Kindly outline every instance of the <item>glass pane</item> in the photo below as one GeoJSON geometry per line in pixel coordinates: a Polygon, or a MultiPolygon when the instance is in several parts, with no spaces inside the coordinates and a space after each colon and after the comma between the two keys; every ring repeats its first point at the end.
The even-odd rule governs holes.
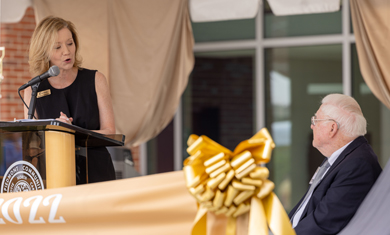
{"type": "Polygon", "coordinates": [[[336,12],[327,13],[307,14],[298,15],[282,16],[275,16],[272,12],[267,1],[264,1],[264,22],[265,28],[264,37],[267,38],[278,37],[301,36],[313,35],[336,34],[340,34],[342,31],[342,21],[341,23],[342,16],[341,9],[336,12]]]}
{"type": "Polygon", "coordinates": [[[162,132],[157,136],[151,140],[147,142],[147,174],[151,174],[167,172],[174,170],[174,155],[173,132],[173,119],[162,132]]]}
{"type": "Polygon", "coordinates": [[[187,147],[186,143],[190,134],[205,135],[229,149],[232,150],[243,140],[250,138],[254,133],[254,55],[254,51],[233,51],[229,52],[222,52],[195,54],[196,63],[186,90],[183,96],[183,159],[188,157],[186,151],[187,147]]]}
{"type": "Polygon", "coordinates": [[[390,138],[390,113],[389,109],[380,102],[374,95],[366,84],[360,72],[360,69],[358,61],[358,57],[355,44],[353,43],[351,53],[352,51],[352,67],[353,89],[353,96],[357,101],[360,105],[363,113],[366,118],[367,122],[367,131],[366,138],[372,147],[374,151],[377,155],[383,168],[390,157],[390,145],[387,143],[390,138]]]}
{"type": "Polygon", "coordinates": [[[41,190],[46,188],[46,161],[44,131],[30,131],[28,132],[4,132],[0,134],[0,142],[2,151],[0,151],[0,173],[1,193],[23,192],[26,191],[41,190]]]}
{"type": "Polygon", "coordinates": [[[324,158],[318,150],[312,147],[312,131],[310,127],[310,118],[319,108],[321,99],[328,93],[342,93],[342,45],[327,45],[323,46],[294,47],[269,49],[265,50],[266,116],[266,125],[275,141],[276,147],[273,152],[271,161],[268,165],[271,175],[271,180],[276,184],[275,191],[288,212],[306,192],[311,177],[324,158]]]}
{"type": "Polygon", "coordinates": [[[242,20],[220,21],[216,22],[212,22],[192,23],[192,28],[195,42],[208,42],[217,41],[238,40],[242,40],[255,39],[255,19],[244,19],[242,20]]]}

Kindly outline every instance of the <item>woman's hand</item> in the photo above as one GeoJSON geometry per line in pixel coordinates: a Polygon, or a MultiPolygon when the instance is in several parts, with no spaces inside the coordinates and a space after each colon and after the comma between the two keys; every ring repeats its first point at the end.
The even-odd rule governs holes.
{"type": "Polygon", "coordinates": [[[65,123],[72,124],[73,118],[71,117],[67,117],[67,116],[65,113],[61,112],[60,112],[60,117],[55,120],[57,120],[65,123]]]}

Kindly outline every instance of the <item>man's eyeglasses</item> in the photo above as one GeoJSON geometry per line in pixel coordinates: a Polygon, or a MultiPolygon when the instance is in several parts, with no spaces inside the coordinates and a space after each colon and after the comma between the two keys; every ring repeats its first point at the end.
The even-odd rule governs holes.
{"type": "Polygon", "coordinates": [[[336,121],[333,119],[316,119],[316,116],[312,116],[311,119],[311,123],[314,127],[316,124],[316,122],[321,121],[332,121],[336,123],[338,128],[337,129],[341,128],[340,127],[340,124],[336,121]]]}

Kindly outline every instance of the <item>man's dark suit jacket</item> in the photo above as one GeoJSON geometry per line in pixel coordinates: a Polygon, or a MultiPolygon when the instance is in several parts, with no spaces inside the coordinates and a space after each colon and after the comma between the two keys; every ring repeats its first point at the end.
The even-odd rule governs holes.
{"type": "MultiPolygon", "coordinates": [[[[299,222],[295,229],[297,235],[325,235],[336,234],[342,230],[349,222],[368,193],[382,171],[376,155],[364,137],[360,136],[353,141],[339,156],[329,169],[314,191],[304,210],[299,222]]],[[[304,197],[300,201],[289,214],[291,219],[304,197]]]]}

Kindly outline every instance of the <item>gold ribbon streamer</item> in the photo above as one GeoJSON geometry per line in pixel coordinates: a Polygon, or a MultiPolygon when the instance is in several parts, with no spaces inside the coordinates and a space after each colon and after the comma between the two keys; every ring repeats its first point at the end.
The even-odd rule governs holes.
{"type": "Polygon", "coordinates": [[[192,235],[202,234],[206,234],[207,228],[207,208],[200,206],[198,209],[198,211],[195,219],[193,228],[192,233],[192,235]]]}
{"type": "Polygon", "coordinates": [[[196,199],[199,205],[192,232],[193,235],[206,235],[207,231],[207,213],[212,212],[216,214],[223,214],[228,217],[228,221],[226,229],[226,235],[232,235],[236,234],[237,223],[236,218],[250,211],[248,235],[267,235],[270,228],[274,235],[295,235],[287,215],[277,196],[273,193],[274,183],[267,179],[269,174],[268,169],[259,165],[270,162],[272,150],[275,145],[267,129],[263,128],[251,138],[240,143],[233,152],[205,136],[191,135],[187,141],[188,147],[187,151],[190,155],[184,162],[184,169],[187,187],[192,196],[196,199]]]}

